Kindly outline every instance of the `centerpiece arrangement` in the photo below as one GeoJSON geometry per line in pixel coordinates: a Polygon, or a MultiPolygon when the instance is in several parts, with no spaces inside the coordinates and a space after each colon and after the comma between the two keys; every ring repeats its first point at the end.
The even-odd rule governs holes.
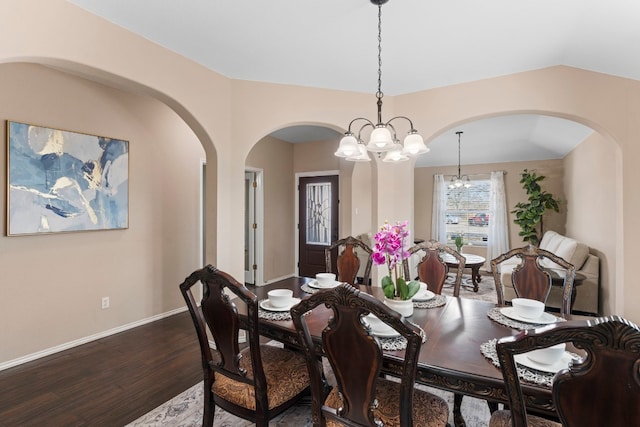
{"type": "Polygon", "coordinates": [[[373,264],[380,265],[386,264],[389,274],[382,278],[381,285],[388,305],[406,316],[410,316],[413,312],[413,304],[411,299],[420,289],[420,283],[417,281],[411,281],[407,282],[403,276],[403,260],[409,257],[409,253],[405,248],[405,241],[408,237],[409,233],[407,229],[408,221],[399,222],[394,225],[390,225],[386,221],[374,238],[375,242],[372,255],[373,264]],[[394,305],[393,301],[408,301],[408,305],[411,310],[409,311],[396,308],[397,304],[394,305]]]}

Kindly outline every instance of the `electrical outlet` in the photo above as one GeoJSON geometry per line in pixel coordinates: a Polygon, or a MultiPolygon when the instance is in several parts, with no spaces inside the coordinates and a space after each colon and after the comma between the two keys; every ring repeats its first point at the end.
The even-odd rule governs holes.
{"type": "Polygon", "coordinates": [[[101,301],[101,305],[102,309],[108,309],[110,306],[110,301],[109,297],[103,297],[101,301]]]}

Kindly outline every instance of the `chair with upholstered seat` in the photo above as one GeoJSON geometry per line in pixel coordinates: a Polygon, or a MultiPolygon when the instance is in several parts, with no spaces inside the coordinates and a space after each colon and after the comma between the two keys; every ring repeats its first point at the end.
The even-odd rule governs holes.
{"type": "MultiPolygon", "coordinates": [[[[445,244],[434,240],[430,240],[415,245],[408,250],[410,257],[416,254],[424,254],[417,263],[417,274],[420,281],[426,283],[427,289],[438,295],[441,294],[446,280],[448,276],[449,268],[445,260],[446,253],[458,262],[458,266],[453,286],[453,295],[458,298],[462,281],[462,275],[465,265],[465,258],[458,252],[445,244]]],[[[461,420],[461,407],[463,395],[454,393],[454,417],[461,420]]],[[[403,266],[406,280],[411,280],[411,273],[408,259],[403,259],[403,266]]]]}
{"type": "Polygon", "coordinates": [[[493,412],[490,422],[490,427],[586,426],[625,426],[638,425],[640,418],[640,330],[637,326],[618,316],[613,316],[587,320],[560,322],[543,328],[526,330],[515,336],[506,337],[499,340],[496,347],[507,390],[510,410],[493,412]],[[568,368],[559,372],[552,380],[552,398],[561,424],[527,414],[520,383],[514,360],[514,355],[571,341],[575,347],[586,352],[586,356],[580,361],[574,361],[568,368]]]}
{"type": "MultiPolygon", "coordinates": [[[[465,258],[458,252],[446,245],[434,240],[430,240],[415,245],[408,250],[410,257],[416,254],[424,254],[417,263],[417,275],[419,280],[427,284],[427,289],[439,295],[441,293],[448,275],[449,268],[445,260],[446,253],[457,261],[458,265],[454,282],[453,295],[457,297],[459,295],[462,278],[462,274],[465,264],[465,258]]],[[[406,280],[412,280],[408,258],[403,260],[403,267],[406,280]]]]}
{"type": "Polygon", "coordinates": [[[443,399],[427,392],[415,389],[414,384],[419,353],[422,345],[422,339],[419,328],[372,296],[344,283],[334,288],[316,292],[292,308],[291,313],[298,335],[298,339],[304,350],[311,382],[312,398],[312,414],[314,426],[335,425],[364,426],[398,426],[409,427],[413,425],[428,426],[446,426],[448,418],[448,407],[443,399]],[[383,352],[380,341],[371,331],[364,318],[369,313],[373,314],[400,334],[407,342],[400,380],[389,380],[380,375],[383,361],[383,352]],[[317,308],[321,310],[328,308],[332,313],[319,325],[314,318],[312,329],[322,328],[321,350],[312,339],[307,318],[306,313],[317,308]],[[324,355],[328,360],[337,384],[328,394],[323,379],[322,363],[317,360],[324,355]]]}
{"type": "Polygon", "coordinates": [[[562,296],[561,315],[570,314],[571,308],[572,294],[576,268],[564,259],[548,251],[529,244],[528,246],[513,249],[499,256],[491,261],[491,265],[496,287],[498,305],[505,305],[504,287],[501,281],[502,276],[500,272],[501,265],[515,256],[520,259],[520,264],[514,267],[511,275],[511,279],[516,296],[522,298],[534,299],[545,303],[552,287],[551,269],[555,270],[555,273],[564,278],[562,296]]]}
{"type": "Polygon", "coordinates": [[[258,330],[258,297],[226,273],[210,265],[194,272],[179,286],[189,310],[199,339],[204,377],[204,403],[203,426],[213,426],[216,405],[235,415],[253,422],[258,426],[267,426],[269,420],[293,405],[300,398],[309,394],[309,379],[303,354],[289,350],[267,345],[261,345],[258,330]],[[202,283],[203,297],[199,307],[191,289],[198,283],[202,283]],[[248,321],[244,326],[240,323],[237,304],[245,305],[248,321]],[[241,351],[238,335],[241,329],[246,329],[248,347],[241,351]],[[215,348],[210,347],[208,331],[213,338],[215,348]]]}
{"type": "Polygon", "coordinates": [[[326,271],[336,273],[336,277],[338,281],[345,282],[353,285],[357,284],[358,274],[361,264],[360,258],[366,259],[363,272],[362,283],[366,285],[370,285],[370,274],[372,266],[372,249],[362,241],[349,235],[348,237],[335,241],[325,249],[325,257],[326,271]],[[363,257],[359,257],[357,251],[361,251],[363,257]],[[335,270],[333,267],[335,259],[335,270]]]}

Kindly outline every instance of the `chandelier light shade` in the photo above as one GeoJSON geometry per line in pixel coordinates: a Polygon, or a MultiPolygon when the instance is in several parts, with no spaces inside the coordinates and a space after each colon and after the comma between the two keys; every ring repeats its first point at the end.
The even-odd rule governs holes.
{"type": "Polygon", "coordinates": [[[366,162],[371,161],[365,146],[362,144],[356,144],[357,148],[357,153],[346,158],[346,160],[350,161],[359,162],[366,162]]]}
{"type": "Polygon", "coordinates": [[[373,4],[378,6],[378,86],[376,94],[377,104],[377,124],[366,118],[355,118],[349,124],[348,129],[341,141],[335,155],[350,161],[371,161],[368,152],[372,152],[379,155],[386,153],[383,162],[399,162],[408,160],[412,157],[428,152],[429,148],[425,144],[423,138],[418,133],[410,119],[404,116],[396,116],[386,122],[382,121],[382,67],[381,52],[382,6],[389,0],[370,0],[373,4]],[[395,128],[391,123],[403,120],[408,122],[409,130],[403,142],[399,142],[395,128]],[[370,130],[369,141],[365,144],[361,136],[364,130],[370,130]],[[357,123],[360,127],[356,135],[351,128],[357,123]]]}
{"type": "Polygon", "coordinates": [[[458,136],[458,172],[456,176],[452,177],[448,187],[451,189],[465,187],[463,188],[467,188],[471,187],[470,178],[466,175],[461,175],[461,155],[460,142],[462,131],[455,132],[458,136]]]}

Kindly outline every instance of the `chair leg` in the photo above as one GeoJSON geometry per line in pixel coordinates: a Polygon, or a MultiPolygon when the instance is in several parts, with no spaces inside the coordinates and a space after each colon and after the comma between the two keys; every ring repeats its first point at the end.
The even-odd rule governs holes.
{"type": "Polygon", "coordinates": [[[453,411],[454,419],[454,427],[467,427],[463,417],[461,413],[461,407],[463,396],[462,394],[454,393],[454,407],[453,411]]]}
{"type": "Polygon", "coordinates": [[[203,427],[212,427],[213,425],[215,413],[215,403],[213,393],[211,389],[211,384],[208,383],[208,381],[204,381],[204,393],[203,400],[204,400],[203,427]]]}

